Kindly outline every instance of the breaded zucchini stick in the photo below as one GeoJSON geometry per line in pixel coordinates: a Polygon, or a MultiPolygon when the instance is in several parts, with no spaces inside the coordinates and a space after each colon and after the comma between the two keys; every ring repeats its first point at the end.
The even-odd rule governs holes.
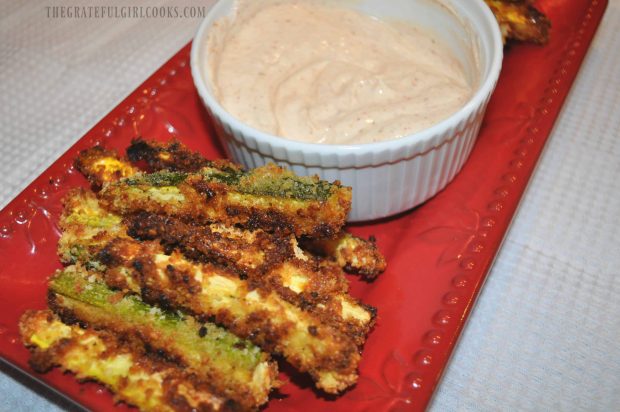
{"type": "Polygon", "coordinates": [[[338,329],[323,323],[313,314],[305,311],[283,299],[274,291],[252,285],[232,273],[214,265],[192,263],[178,253],[164,254],[160,245],[152,242],[137,242],[125,239],[120,239],[108,245],[100,254],[100,259],[108,268],[104,275],[105,281],[109,286],[140,293],[145,301],[164,307],[170,306],[185,309],[199,316],[211,317],[237,335],[250,340],[268,352],[282,354],[292,366],[313,376],[317,386],[329,393],[339,393],[357,381],[357,368],[360,358],[359,348],[355,340],[338,329]]]}
{"type": "MultiPolygon", "coordinates": [[[[162,143],[140,139],[132,140],[131,144],[127,150],[127,154],[130,161],[146,161],[152,171],[156,172],[165,170],[185,172],[199,172],[204,168],[214,167],[221,169],[226,169],[226,172],[234,174],[240,169],[230,162],[223,163],[223,167],[217,165],[213,162],[207,160],[198,153],[192,152],[179,142],[175,141],[167,143],[162,143]]],[[[288,187],[277,190],[283,193],[289,191],[289,186],[293,191],[301,189],[302,197],[307,199],[308,189],[301,187],[298,182],[284,184],[288,187]]],[[[272,185],[272,182],[260,182],[261,187],[267,187],[272,185]]],[[[313,199],[316,193],[311,193],[310,197],[313,199]]],[[[291,198],[295,200],[296,196],[289,196],[291,198]]]]}
{"type": "Polygon", "coordinates": [[[237,170],[224,170],[205,166],[199,173],[189,174],[180,172],[162,171],[149,174],[140,174],[104,185],[98,196],[107,208],[122,215],[132,214],[142,211],[178,217],[185,220],[206,223],[218,222],[230,225],[240,224],[250,229],[261,229],[282,233],[292,233],[297,236],[306,235],[312,237],[330,237],[338,233],[344,224],[350,208],[351,196],[350,188],[322,181],[315,177],[300,177],[272,164],[249,171],[237,170]]]}
{"type": "MultiPolygon", "coordinates": [[[[252,232],[214,224],[206,227],[196,226],[191,230],[183,223],[170,218],[155,215],[147,216],[142,215],[130,220],[130,231],[137,226],[144,228],[137,233],[143,239],[154,239],[162,236],[166,247],[177,246],[188,256],[204,263],[216,262],[234,270],[239,276],[254,285],[271,289],[287,301],[312,313],[324,322],[330,324],[348,334],[361,346],[374,323],[375,309],[359,302],[347,294],[348,284],[339,267],[331,264],[323,264],[306,255],[297,247],[295,238],[291,236],[280,239],[260,230],[252,232]],[[159,222],[162,226],[151,224],[159,222]]],[[[84,191],[73,191],[66,200],[66,207],[60,221],[63,232],[59,242],[59,253],[66,263],[81,262],[89,267],[102,270],[103,266],[96,258],[96,254],[116,235],[120,238],[127,238],[127,231],[125,226],[99,206],[93,193],[84,191]]]]}
{"type": "Polygon", "coordinates": [[[84,270],[81,266],[69,266],[55,274],[49,282],[48,305],[67,322],[72,323],[86,324],[97,329],[105,329],[120,336],[130,335],[148,344],[150,348],[190,369],[197,375],[210,382],[217,392],[241,405],[246,409],[254,409],[267,402],[270,390],[277,385],[277,367],[267,354],[248,341],[241,339],[212,323],[200,323],[190,316],[178,312],[164,311],[141,301],[139,297],[112,290],[99,278],[98,274],[84,270]]]}
{"type": "Polygon", "coordinates": [[[497,19],[505,39],[511,39],[539,44],[546,44],[549,39],[549,31],[551,24],[548,18],[533,6],[531,0],[484,0],[492,11],[497,19]]]}
{"type": "Polygon", "coordinates": [[[348,283],[339,266],[322,262],[311,256],[303,253],[292,236],[280,238],[259,230],[250,232],[232,227],[191,225],[173,218],[157,215],[140,214],[128,220],[129,235],[144,240],[159,240],[167,247],[176,247],[186,256],[194,260],[206,263],[215,262],[229,268],[253,284],[272,289],[287,301],[317,315],[326,323],[330,323],[356,338],[359,344],[363,343],[374,322],[374,308],[362,304],[347,294],[348,290],[348,283]]]}
{"type": "MultiPolygon", "coordinates": [[[[126,218],[129,235],[140,240],[159,240],[166,248],[178,248],[185,256],[200,262],[220,264],[235,271],[243,278],[249,278],[255,281],[266,279],[293,284],[297,294],[305,291],[320,295],[336,293],[346,293],[348,284],[341,271],[334,268],[323,270],[313,257],[304,253],[298,246],[294,236],[276,236],[259,229],[254,231],[243,230],[232,226],[213,224],[206,226],[187,223],[175,218],[155,214],[142,213],[126,218]]],[[[316,301],[310,296],[306,296],[306,301],[316,301]]]]}
{"type": "Polygon", "coordinates": [[[386,260],[379,251],[373,239],[367,240],[354,236],[349,233],[343,231],[339,235],[332,239],[302,239],[301,246],[315,254],[329,258],[334,260],[339,266],[352,273],[358,273],[364,276],[367,280],[372,280],[385,270],[386,266],[386,260]]]}
{"type": "Polygon", "coordinates": [[[76,325],[70,326],[63,323],[49,311],[27,311],[20,320],[20,331],[24,343],[31,351],[30,365],[37,371],[43,373],[55,366],[60,366],[63,370],[75,373],[78,379],[99,381],[113,391],[116,399],[138,407],[142,410],[163,412],[183,410],[208,411],[221,411],[238,410],[239,406],[216,393],[209,383],[176,365],[147,355],[143,347],[136,342],[121,341],[112,333],[81,328],[76,325]]]}
{"type": "Polygon", "coordinates": [[[166,214],[205,223],[214,222],[245,225],[251,229],[261,228],[269,231],[291,232],[298,236],[330,237],[338,233],[350,209],[351,189],[337,183],[329,183],[314,177],[301,177],[272,164],[248,172],[230,162],[207,162],[207,166],[194,173],[165,170],[150,174],[135,173],[135,169],[118,158],[114,152],[97,147],[82,152],[76,161],[76,166],[90,181],[94,188],[105,186],[99,196],[111,210],[121,214],[135,213],[141,211],[166,214]],[[118,182],[119,175],[125,177],[118,182]]]}
{"type": "Polygon", "coordinates": [[[185,222],[177,218],[151,213],[142,212],[125,218],[128,234],[132,237],[142,240],[158,240],[165,246],[169,248],[178,248],[187,256],[197,261],[218,263],[236,271],[242,276],[246,277],[254,273],[264,273],[278,263],[294,257],[294,248],[297,242],[293,236],[277,236],[259,229],[253,231],[240,229],[236,227],[219,224],[213,224],[205,225],[185,222]]]}

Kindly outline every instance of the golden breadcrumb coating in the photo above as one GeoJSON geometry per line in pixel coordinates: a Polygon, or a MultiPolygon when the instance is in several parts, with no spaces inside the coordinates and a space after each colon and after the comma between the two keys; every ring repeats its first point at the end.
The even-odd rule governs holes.
{"type": "Polygon", "coordinates": [[[28,311],[21,318],[19,326],[23,342],[31,351],[30,365],[36,370],[43,373],[55,366],[59,366],[64,370],[74,373],[79,380],[94,380],[103,384],[113,391],[116,399],[138,407],[144,411],[231,411],[238,410],[238,405],[222,397],[214,391],[209,383],[175,365],[147,354],[143,346],[138,341],[123,341],[113,334],[106,331],[97,331],[90,329],[83,329],[76,325],[69,326],[63,323],[49,311],[28,311]]]}

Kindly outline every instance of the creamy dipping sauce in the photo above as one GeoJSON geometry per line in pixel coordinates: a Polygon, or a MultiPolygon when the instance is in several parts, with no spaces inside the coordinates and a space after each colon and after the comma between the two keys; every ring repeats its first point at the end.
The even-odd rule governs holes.
{"type": "Polygon", "coordinates": [[[217,21],[210,31],[207,43],[209,76],[215,97],[224,108],[236,118],[259,130],[292,140],[328,144],[360,144],[399,138],[427,128],[445,119],[462,107],[474,93],[463,68],[449,49],[429,33],[403,22],[384,21],[343,7],[332,6],[325,3],[291,0],[239,2],[235,16],[217,21]]]}

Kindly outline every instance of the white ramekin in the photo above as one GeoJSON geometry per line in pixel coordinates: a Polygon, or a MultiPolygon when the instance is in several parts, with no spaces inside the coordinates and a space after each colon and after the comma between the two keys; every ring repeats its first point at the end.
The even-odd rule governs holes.
{"type": "Polygon", "coordinates": [[[460,170],[468,157],[475,142],[487,104],[499,77],[503,55],[503,46],[499,27],[494,16],[482,0],[376,0],[342,1],[343,6],[354,8],[379,17],[403,19],[430,29],[451,47],[476,80],[477,89],[468,103],[455,114],[430,128],[402,138],[383,142],[355,145],[330,145],[296,142],[268,134],[253,128],[233,117],[215,100],[205,75],[209,57],[205,46],[208,32],[214,21],[230,14],[233,8],[235,0],[220,0],[209,12],[195,36],[191,52],[191,69],[195,85],[214,122],[218,136],[229,156],[246,167],[252,168],[273,162],[288,168],[300,175],[317,175],[328,181],[338,180],[353,188],[353,202],[348,221],[362,221],[386,217],[409,209],[427,200],[445,187],[460,170]]]}

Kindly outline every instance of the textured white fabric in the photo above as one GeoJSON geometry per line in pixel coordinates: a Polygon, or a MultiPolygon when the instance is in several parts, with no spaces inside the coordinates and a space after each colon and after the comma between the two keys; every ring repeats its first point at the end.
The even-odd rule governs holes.
{"type": "MultiPolygon", "coordinates": [[[[545,411],[603,411],[620,410],[620,216],[620,80],[617,75],[620,64],[620,40],[615,29],[620,26],[620,0],[611,0],[604,20],[485,287],[429,409],[433,411],[545,411]]],[[[0,208],[59,156],[88,129],[192,37],[199,19],[47,19],[45,6],[64,4],[60,2],[0,0],[0,208]]],[[[29,385],[28,380],[8,367],[0,365],[0,411],[54,411],[71,407],[50,393],[36,394],[40,387],[29,385]]],[[[190,0],[178,2],[161,0],[142,4],[193,6],[213,3],[190,0]]],[[[67,5],[89,3],[74,0],[67,5]]]]}

